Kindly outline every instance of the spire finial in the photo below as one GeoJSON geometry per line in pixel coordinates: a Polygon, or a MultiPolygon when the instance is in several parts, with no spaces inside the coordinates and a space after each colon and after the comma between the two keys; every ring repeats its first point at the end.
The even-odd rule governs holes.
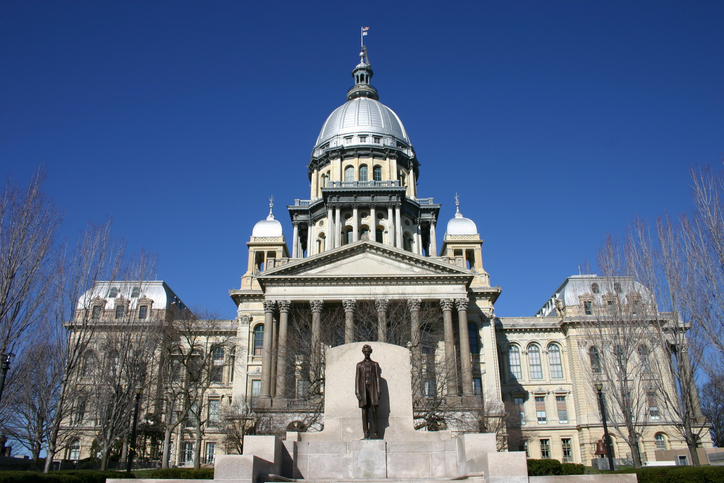
{"type": "Polygon", "coordinates": [[[459,209],[460,202],[459,201],[459,196],[457,192],[455,195],[456,213],[456,215],[455,213],[456,218],[461,218],[462,216],[459,209]]]}
{"type": "Polygon", "coordinates": [[[272,220],[274,219],[273,212],[274,201],[274,197],[272,194],[269,199],[269,203],[270,211],[268,216],[267,219],[272,220]]]}
{"type": "Polygon", "coordinates": [[[373,74],[370,64],[368,55],[367,48],[364,44],[364,38],[368,33],[369,27],[361,27],[361,42],[360,61],[351,74],[355,80],[355,85],[347,92],[347,100],[351,100],[360,97],[367,97],[375,100],[379,100],[379,96],[376,89],[370,85],[370,80],[373,74]]]}
{"type": "Polygon", "coordinates": [[[366,50],[364,44],[364,37],[368,35],[369,27],[361,27],[361,47],[362,51],[365,51],[366,50]]]}

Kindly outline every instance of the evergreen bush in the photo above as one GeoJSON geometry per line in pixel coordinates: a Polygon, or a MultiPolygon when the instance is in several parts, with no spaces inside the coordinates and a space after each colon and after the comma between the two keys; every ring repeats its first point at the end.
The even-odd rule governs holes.
{"type": "Polygon", "coordinates": [[[531,476],[537,476],[560,475],[562,474],[562,465],[558,460],[552,459],[527,459],[528,475],[531,476]]]}
{"type": "Polygon", "coordinates": [[[168,469],[162,469],[150,471],[145,475],[145,478],[172,479],[213,479],[214,472],[213,468],[203,468],[199,469],[187,468],[172,468],[168,469]]]}

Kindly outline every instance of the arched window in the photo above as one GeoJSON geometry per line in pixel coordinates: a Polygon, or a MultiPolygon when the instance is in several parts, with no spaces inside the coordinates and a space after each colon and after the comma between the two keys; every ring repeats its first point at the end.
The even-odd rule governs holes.
{"type": "Polygon", "coordinates": [[[364,182],[368,181],[368,169],[367,165],[361,165],[359,168],[359,181],[364,182]]]}
{"type": "Polygon", "coordinates": [[[561,350],[558,344],[551,344],[548,349],[550,368],[551,378],[556,379],[563,379],[563,370],[562,365],[561,350]]]}
{"type": "Polygon", "coordinates": [[[376,181],[382,181],[382,170],[381,166],[378,165],[373,167],[373,180],[376,181]]]}
{"type": "Polygon", "coordinates": [[[70,444],[69,449],[69,459],[72,460],[76,461],[80,459],[80,443],[79,439],[75,438],[70,444]]]}
{"type": "Polygon", "coordinates": [[[321,187],[323,188],[327,187],[328,183],[328,178],[326,175],[322,175],[321,178],[321,187]]]}
{"type": "Polygon", "coordinates": [[[589,350],[589,354],[592,373],[597,374],[601,374],[601,362],[599,350],[595,346],[591,346],[589,350]]]}
{"type": "Polygon", "coordinates": [[[649,373],[651,369],[650,363],[649,350],[645,345],[638,346],[638,354],[641,366],[641,370],[645,373],[649,373]]]}
{"type": "Polygon", "coordinates": [[[656,433],[655,437],[656,447],[657,450],[666,450],[667,448],[667,444],[665,435],[662,433],[656,433]]]}
{"type": "Polygon", "coordinates": [[[253,355],[257,356],[263,354],[263,349],[264,327],[261,323],[255,327],[253,332],[254,338],[254,348],[253,355]]]}
{"type": "Polygon", "coordinates": [[[530,374],[531,379],[543,379],[541,360],[540,347],[535,344],[531,344],[528,349],[528,358],[529,362],[530,374]]]}
{"type": "Polygon", "coordinates": [[[344,171],[344,179],[347,183],[348,182],[354,181],[354,167],[350,166],[347,166],[344,171]]]}
{"type": "Polygon", "coordinates": [[[520,351],[518,345],[511,345],[508,349],[508,360],[509,364],[510,376],[511,380],[518,380],[522,378],[521,362],[520,357],[520,351]]]}
{"type": "Polygon", "coordinates": [[[471,354],[479,354],[480,351],[479,347],[478,334],[478,329],[475,323],[468,323],[468,329],[470,350],[471,354]]]}

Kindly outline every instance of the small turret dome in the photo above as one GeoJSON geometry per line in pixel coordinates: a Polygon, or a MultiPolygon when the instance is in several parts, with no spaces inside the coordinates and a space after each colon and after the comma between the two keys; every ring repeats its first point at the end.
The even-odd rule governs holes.
{"type": "Polygon", "coordinates": [[[459,206],[459,200],[456,195],[456,215],[448,222],[447,226],[446,235],[462,235],[473,236],[478,234],[477,225],[470,219],[466,218],[460,213],[459,206]]]}
{"type": "Polygon", "coordinates": [[[270,201],[270,212],[266,219],[258,222],[255,225],[252,232],[252,237],[279,237],[283,236],[282,224],[273,217],[273,197],[270,201]]]}

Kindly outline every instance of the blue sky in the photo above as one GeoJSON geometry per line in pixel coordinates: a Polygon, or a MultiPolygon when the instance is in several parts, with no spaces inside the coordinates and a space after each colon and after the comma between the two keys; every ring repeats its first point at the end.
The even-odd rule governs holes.
{"type": "Polygon", "coordinates": [[[634,216],[651,217],[690,210],[688,167],[706,163],[719,166],[724,144],[724,2],[511,1],[439,2],[211,2],[7,1],[0,4],[0,176],[23,184],[41,163],[47,171],[46,190],[65,214],[63,235],[72,237],[88,223],[113,218],[115,235],[125,238],[132,249],[143,247],[159,255],[158,278],[166,281],[188,305],[206,307],[230,319],[236,312],[227,290],[238,287],[246,266],[248,241],[253,225],[268,214],[268,196],[275,195],[275,214],[292,237],[286,205],[310,197],[306,165],[325,117],[344,101],[358,57],[360,25],[371,26],[367,42],[380,100],[401,116],[422,165],[418,193],[443,204],[438,231],[438,247],[447,221],[454,215],[454,193],[460,193],[462,213],[476,222],[483,239],[484,266],[503,291],[495,310],[501,316],[533,315],[562,281],[594,256],[606,232],[621,233],[634,216]]]}

